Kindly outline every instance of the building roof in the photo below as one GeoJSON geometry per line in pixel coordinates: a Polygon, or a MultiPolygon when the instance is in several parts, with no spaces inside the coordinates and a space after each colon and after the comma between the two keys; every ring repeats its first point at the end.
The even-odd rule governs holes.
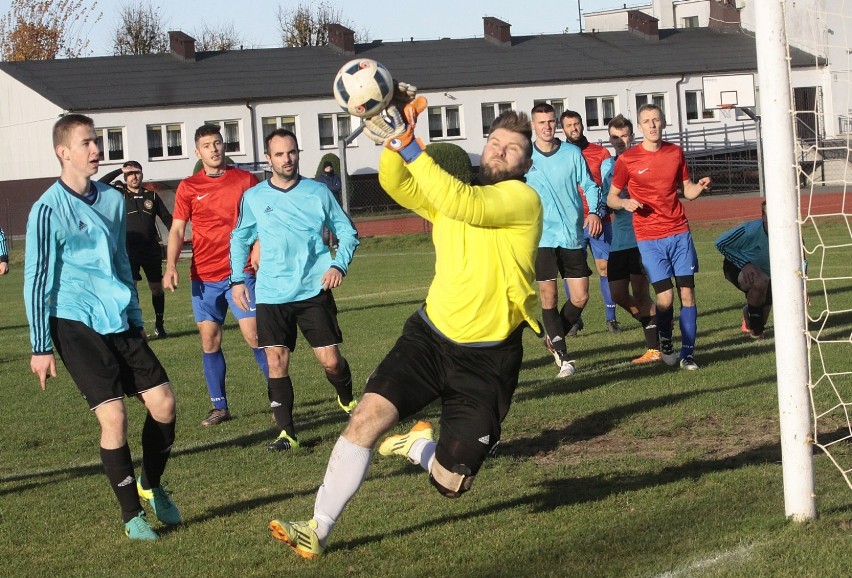
{"type": "MultiPolygon", "coordinates": [[[[667,75],[729,73],[758,69],[754,36],[744,31],[722,31],[706,28],[660,30],[658,40],[630,31],[519,36],[502,45],[488,38],[448,39],[429,41],[375,42],[355,45],[355,54],[344,54],[332,47],[311,47],[256,49],[195,53],[195,59],[183,60],[169,53],[139,56],[117,56],[0,63],[0,70],[68,111],[91,111],[273,100],[300,100],[331,97],[332,80],[341,64],[354,57],[369,57],[384,63],[398,79],[415,84],[421,90],[438,90],[597,81],[667,75]]],[[[792,48],[792,66],[814,66],[817,57],[792,48]]]]}

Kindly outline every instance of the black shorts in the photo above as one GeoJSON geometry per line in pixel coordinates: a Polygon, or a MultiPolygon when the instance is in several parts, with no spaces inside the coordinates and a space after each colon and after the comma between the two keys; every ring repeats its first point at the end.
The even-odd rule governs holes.
{"type": "Polygon", "coordinates": [[[586,254],[584,249],[567,249],[559,247],[539,247],[535,267],[536,269],[536,281],[549,281],[557,279],[560,275],[563,279],[582,278],[591,276],[592,272],[588,266],[586,254]]]}
{"type": "MultiPolygon", "coordinates": [[[[748,292],[740,286],[738,278],[742,270],[725,258],[723,261],[723,272],[725,279],[732,283],[737,289],[744,293],[748,292]]],[[[767,292],[765,304],[768,305],[772,304],[771,281],[767,292]]]]}
{"type": "Polygon", "coordinates": [[[617,281],[627,279],[632,275],[645,275],[645,272],[638,247],[610,252],[607,270],[607,274],[609,281],[617,281]]]}
{"type": "Polygon", "coordinates": [[[408,418],[436,400],[441,399],[441,437],[445,445],[452,446],[448,439],[457,442],[481,455],[480,464],[467,464],[475,472],[489,451],[500,440],[501,424],[509,410],[512,397],[517,386],[523,354],[522,340],[523,324],[502,343],[485,347],[473,347],[456,344],[436,332],[424,319],[419,310],[406,321],[402,335],[368,380],[364,391],[378,394],[390,401],[397,408],[401,420],[408,418]]]}
{"type": "Polygon", "coordinates": [[[119,333],[103,335],[96,332],[82,322],[52,317],[50,321],[51,338],[68,372],[91,409],[109,401],[134,396],[169,382],[165,369],[138,330],[131,330],[119,333]]]}
{"type": "Polygon", "coordinates": [[[342,343],[343,337],[337,321],[337,308],[331,291],[322,291],[317,296],[297,302],[281,304],[257,304],[256,322],[259,347],[285,346],[291,351],[295,350],[298,327],[312,348],[325,347],[342,343]]]}
{"type": "Polygon", "coordinates": [[[142,278],[140,272],[140,267],[144,271],[146,278],[149,283],[161,283],[163,276],[161,255],[158,248],[157,252],[145,251],[138,251],[128,247],[128,255],[131,269],[134,281],[140,281],[142,278]]]}

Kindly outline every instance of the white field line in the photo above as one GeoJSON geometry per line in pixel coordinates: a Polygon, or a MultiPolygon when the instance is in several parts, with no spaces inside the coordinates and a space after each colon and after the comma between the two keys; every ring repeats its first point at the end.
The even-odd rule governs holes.
{"type": "Polygon", "coordinates": [[[726,550],[713,555],[706,558],[691,562],[679,568],[659,574],[654,576],[654,578],[679,578],[689,576],[701,576],[706,571],[717,566],[744,560],[750,557],[752,553],[760,544],[747,544],[738,547],[732,550],[726,550]]]}

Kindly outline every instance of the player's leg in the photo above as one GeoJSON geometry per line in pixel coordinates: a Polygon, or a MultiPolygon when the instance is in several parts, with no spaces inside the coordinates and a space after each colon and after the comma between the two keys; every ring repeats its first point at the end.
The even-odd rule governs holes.
{"type": "Polygon", "coordinates": [[[748,319],[748,325],[752,337],[757,338],[762,338],[764,333],[765,321],[768,311],[764,312],[766,307],[770,284],[770,278],[761,270],[755,267],[753,271],[753,275],[749,277],[743,275],[742,270],[739,274],[738,279],[739,286],[746,292],[748,319]]]}
{"type": "Polygon", "coordinates": [[[615,333],[620,332],[620,328],[616,318],[616,303],[610,293],[610,289],[608,281],[608,263],[610,252],[610,248],[612,237],[612,223],[608,219],[603,222],[603,232],[597,237],[590,237],[589,243],[599,277],[600,286],[601,292],[605,306],[605,315],[608,331],[615,333]]]}
{"type": "Polygon", "coordinates": [[[690,370],[699,369],[694,359],[694,351],[697,335],[697,308],[694,275],[699,272],[699,262],[690,231],[688,231],[674,236],[670,247],[672,264],[677,285],[681,305],[679,319],[681,338],[680,364],[682,368],[690,370]]]}
{"type": "Polygon", "coordinates": [[[263,373],[265,380],[269,377],[266,354],[258,345],[257,333],[255,288],[256,278],[252,275],[245,275],[245,286],[248,293],[249,303],[249,311],[244,311],[235,305],[232,298],[231,289],[227,289],[226,298],[229,307],[232,313],[237,320],[240,328],[241,333],[245,341],[251,348],[257,364],[263,373]]]}
{"type": "Polygon", "coordinates": [[[337,310],[332,291],[323,291],[318,295],[301,303],[297,318],[298,325],[323,368],[327,379],[336,390],[338,406],[350,415],[357,404],[353,394],[353,384],[351,371],[348,362],[341,353],[339,346],[344,340],[337,318],[337,310]]]}
{"type": "Polygon", "coordinates": [[[164,319],[165,297],[162,283],[163,271],[159,251],[141,264],[144,271],[151,294],[152,305],[155,315],[155,329],[154,333],[158,338],[163,339],[169,337],[164,327],[164,319]]]}
{"type": "Polygon", "coordinates": [[[231,418],[227,398],[225,382],[227,368],[225,358],[221,349],[222,327],[227,309],[225,294],[228,289],[227,281],[213,283],[191,280],[191,286],[193,311],[202,346],[202,363],[205,380],[213,407],[200,425],[207,426],[217,425],[231,418]]]}
{"type": "Polygon", "coordinates": [[[257,341],[267,360],[268,374],[267,382],[268,397],[274,421],[279,432],[277,439],[267,445],[267,449],[274,451],[284,451],[299,447],[293,421],[294,391],[292,381],[289,375],[289,367],[290,353],[295,350],[297,334],[296,316],[292,304],[258,304],[256,320],[257,326],[257,341]]]}
{"type": "Polygon", "coordinates": [[[566,330],[557,308],[558,302],[557,279],[559,272],[556,253],[557,248],[539,248],[536,261],[536,277],[542,310],[542,321],[545,333],[545,344],[555,357],[557,364],[561,366],[563,360],[568,360],[568,355],[564,339],[566,330]]]}
{"type": "Polygon", "coordinates": [[[656,317],[662,360],[669,365],[677,364],[678,356],[674,351],[672,338],[673,330],[673,304],[674,296],[672,278],[674,271],[669,254],[670,237],[661,239],[655,240],[639,241],[638,246],[641,256],[641,260],[645,268],[650,284],[654,287],[655,295],[656,317]]]}
{"type": "Polygon", "coordinates": [[[650,353],[650,361],[656,361],[660,359],[660,349],[659,336],[657,328],[656,308],[650,294],[650,285],[639,260],[637,250],[638,274],[631,273],[630,280],[633,297],[639,310],[636,318],[642,326],[647,348],[650,353]]]}

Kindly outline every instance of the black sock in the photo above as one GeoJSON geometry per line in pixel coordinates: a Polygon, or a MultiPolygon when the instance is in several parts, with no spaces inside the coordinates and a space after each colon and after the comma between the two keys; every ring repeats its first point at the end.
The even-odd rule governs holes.
{"type": "Polygon", "coordinates": [[[292,415],[294,400],[294,391],[291,378],[289,376],[278,378],[268,378],[268,395],[274,419],[278,429],[285,431],[290,437],[295,437],[295,432],[292,415]]]}
{"type": "Polygon", "coordinates": [[[754,335],[763,333],[765,327],[763,315],[763,306],[756,306],[748,305],[748,317],[749,327],[754,335]]]}
{"type": "Polygon", "coordinates": [[[144,489],[160,486],[162,474],[164,471],[171,452],[175,437],[175,421],[168,423],[162,423],[155,420],[152,416],[148,414],[142,430],[143,466],[139,481],[144,489]]]}
{"type": "Polygon", "coordinates": [[[126,443],[122,447],[115,449],[108,449],[100,448],[100,455],[104,471],[117,498],[121,509],[123,521],[128,522],[139,514],[142,510],[137,491],[133,465],[129,448],[126,443]]]}
{"type": "Polygon", "coordinates": [[[568,300],[563,306],[560,312],[561,317],[565,326],[569,328],[575,324],[581,316],[583,309],[577,307],[568,300]]]}
{"type": "Polygon", "coordinates": [[[152,294],[152,303],[156,318],[156,324],[162,324],[163,322],[165,299],[165,293],[157,295],[152,294]]]}
{"type": "Polygon", "coordinates": [[[656,316],[641,316],[637,315],[636,317],[642,326],[645,340],[649,349],[659,349],[659,336],[657,331],[656,316]]]}
{"type": "Polygon", "coordinates": [[[345,406],[349,405],[353,401],[352,380],[352,376],[348,362],[344,357],[343,362],[343,367],[340,373],[335,375],[326,372],[326,378],[334,387],[341,403],[345,406]]]}
{"type": "Polygon", "coordinates": [[[542,309],[542,316],[545,332],[550,341],[552,349],[559,355],[561,361],[568,359],[567,348],[564,338],[566,331],[563,324],[563,320],[555,307],[550,309],[542,309]]]}

